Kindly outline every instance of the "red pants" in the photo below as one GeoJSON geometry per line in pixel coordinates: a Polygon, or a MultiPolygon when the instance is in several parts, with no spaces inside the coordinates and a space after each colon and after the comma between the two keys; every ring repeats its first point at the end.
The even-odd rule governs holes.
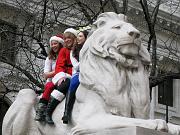
{"type": "Polygon", "coordinates": [[[42,97],[44,99],[49,101],[51,92],[54,90],[55,86],[52,82],[47,82],[45,85],[44,91],[42,97]]]}

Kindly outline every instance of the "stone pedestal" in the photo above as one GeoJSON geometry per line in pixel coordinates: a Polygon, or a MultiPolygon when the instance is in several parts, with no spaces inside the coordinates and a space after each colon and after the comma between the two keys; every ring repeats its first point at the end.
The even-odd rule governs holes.
{"type": "Polygon", "coordinates": [[[139,127],[130,127],[126,128],[115,129],[109,130],[104,130],[97,133],[92,133],[87,135],[171,135],[171,134],[164,132],[162,132],[150,129],[139,127]]]}

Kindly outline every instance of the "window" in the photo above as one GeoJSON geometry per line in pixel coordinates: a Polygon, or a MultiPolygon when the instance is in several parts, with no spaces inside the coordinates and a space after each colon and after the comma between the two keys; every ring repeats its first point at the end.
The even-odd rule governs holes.
{"type": "Polygon", "coordinates": [[[165,105],[167,104],[169,106],[173,107],[173,79],[168,79],[162,83],[158,85],[158,103],[161,104],[165,105]]]}
{"type": "Polygon", "coordinates": [[[9,61],[14,62],[15,60],[15,41],[16,35],[15,35],[17,27],[16,29],[16,27],[12,25],[7,23],[7,22],[0,20],[0,58],[6,60],[11,60],[9,61]]]}

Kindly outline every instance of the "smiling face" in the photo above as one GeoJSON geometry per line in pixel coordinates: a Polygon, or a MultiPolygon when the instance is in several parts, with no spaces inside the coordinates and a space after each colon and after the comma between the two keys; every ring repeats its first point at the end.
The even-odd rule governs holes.
{"type": "Polygon", "coordinates": [[[77,43],[80,44],[84,44],[84,43],[86,39],[83,33],[84,32],[80,32],[78,35],[77,39],[77,43]]]}
{"type": "Polygon", "coordinates": [[[76,42],[76,37],[71,33],[68,32],[64,34],[64,43],[65,47],[68,47],[66,48],[71,49],[76,42]]]}
{"type": "Polygon", "coordinates": [[[52,40],[51,42],[51,46],[52,50],[56,53],[58,53],[60,49],[60,43],[58,41],[52,40]]]}
{"type": "Polygon", "coordinates": [[[72,38],[68,37],[63,39],[65,40],[64,41],[67,48],[71,48],[73,46],[74,40],[72,38]]]}

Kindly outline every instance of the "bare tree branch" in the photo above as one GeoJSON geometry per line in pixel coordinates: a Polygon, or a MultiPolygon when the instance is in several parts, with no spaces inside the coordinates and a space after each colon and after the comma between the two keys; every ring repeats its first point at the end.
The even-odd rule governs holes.
{"type": "Polygon", "coordinates": [[[39,34],[37,40],[42,50],[42,54],[47,57],[47,53],[41,41],[43,32],[43,29],[45,21],[47,6],[48,0],[44,0],[44,5],[42,18],[40,28],[39,34]]]}
{"type": "Polygon", "coordinates": [[[44,86],[44,85],[40,83],[37,79],[38,78],[34,78],[32,74],[28,71],[24,69],[17,65],[16,65],[7,59],[5,59],[1,58],[0,61],[8,64],[22,72],[26,77],[27,75],[27,79],[28,77],[30,81],[34,83],[34,84],[40,88],[43,88],[44,86]]]}
{"type": "Polygon", "coordinates": [[[80,3],[80,0],[75,0],[79,6],[81,11],[83,12],[89,22],[92,23],[93,21],[91,18],[91,17],[87,11],[81,1],[80,3]]]}
{"type": "Polygon", "coordinates": [[[160,84],[166,80],[169,79],[180,79],[180,73],[175,73],[169,72],[171,73],[159,74],[157,75],[159,76],[153,76],[155,77],[152,76],[148,79],[150,79],[150,86],[151,88],[156,86],[160,84]]]}
{"type": "Polygon", "coordinates": [[[149,75],[154,76],[156,74],[157,58],[157,51],[156,53],[157,46],[157,42],[155,28],[156,20],[159,9],[159,7],[161,0],[158,0],[155,7],[154,11],[151,18],[150,13],[150,12],[148,8],[147,1],[145,0],[140,0],[140,3],[144,12],[146,23],[147,21],[148,27],[148,28],[150,35],[148,43],[148,50],[149,52],[152,44],[152,65],[151,74],[149,75]]]}
{"type": "Polygon", "coordinates": [[[126,15],[127,15],[128,7],[128,0],[123,0],[123,9],[122,13],[126,15]]]}

